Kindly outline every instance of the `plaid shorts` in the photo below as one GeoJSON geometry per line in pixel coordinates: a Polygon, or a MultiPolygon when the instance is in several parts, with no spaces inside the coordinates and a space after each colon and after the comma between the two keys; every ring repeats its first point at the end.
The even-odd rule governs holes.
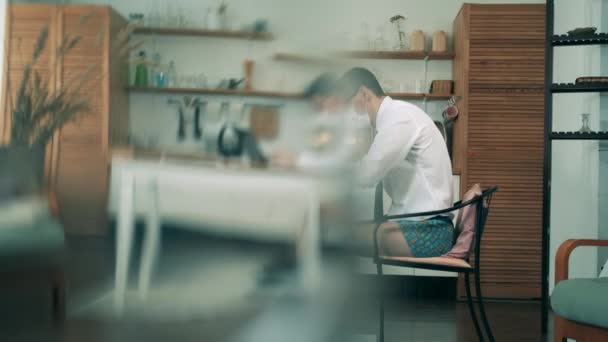
{"type": "Polygon", "coordinates": [[[410,249],[413,257],[437,257],[449,252],[453,244],[454,230],[453,222],[450,218],[443,216],[438,216],[422,221],[403,220],[397,221],[401,230],[410,249]]]}

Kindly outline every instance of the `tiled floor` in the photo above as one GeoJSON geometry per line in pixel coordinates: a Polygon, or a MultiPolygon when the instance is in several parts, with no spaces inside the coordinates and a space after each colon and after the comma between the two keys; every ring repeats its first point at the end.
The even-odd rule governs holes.
{"type": "MultiPolygon", "coordinates": [[[[47,292],[32,286],[25,290],[6,289],[1,296],[2,301],[0,331],[0,341],[56,341],[69,342],[168,341],[172,342],[191,341],[230,341],[244,324],[250,321],[255,312],[246,312],[226,318],[211,318],[174,321],[121,321],[90,318],[71,315],[62,327],[51,325],[46,314],[49,308],[47,292]]],[[[454,301],[404,298],[391,298],[387,304],[386,329],[386,341],[468,342],[477,340],[465,305],[454,301]]],[[[69,240],[67,270],[70,283],[70,305],[73,306],[111,284],[113,277],[113,244],[108,240],[78,238],[69,240]]],[[[540,336],[539,315],[539,305],[535,303],[490,303],[487,308],[497,341],[536,342],[549,340],[540,336]]],[[[349,301],[342,311],[342,330],[361,335],[373,336],[377,328],[376,314],[374,302],[363,291],[349,301]]],[[[195,254],[204,250],[208,240],[179,236],[166,239],[159,273],[166,275],[175,273],[174,266],[184,262],[186,257],[191,261],[195,254]]],[[[270,246],[266,252],[272,252],[270,246]]]]}

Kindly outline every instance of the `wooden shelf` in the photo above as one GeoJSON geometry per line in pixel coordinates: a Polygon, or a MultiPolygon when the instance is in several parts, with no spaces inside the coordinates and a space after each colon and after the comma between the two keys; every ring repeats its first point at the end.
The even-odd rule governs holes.
{"type": "Polygon", "coordinates": [[[195,94],[218,95],[236,96],[259,97],[271,97],[280,98],[299,99],[303,98],[302,94],[296,93],[290,93],[274,91],[247,91],[241,90],[219,89],[184,88],[170,88],[148,87],[141,87],[131,86],[126,89],[131,92],[163,93],[170,94],[195,94]]]}
{"type": "Polygon", "coordinates": [[[219,38],[241,39],[258,40],[264,40],[266,41],[274,39],[271,33],[263,32],[259,33],[255,32],[241,31],[215,30],[210,30],[191,28],[179,28],[157,27],[139,27],[134,30],[135,34],[157,35],[180,36],[214,37],[219,38]]]}
{"type": "Polygon", "coordinates": [[[422,60],[427,57],[433,60],[452,60],[454,57],[454,53],[447,52],[445,53],[425,52],[405,51],[341,51],[336,54],[340,57],[356,59],[389,59],[412,60],[422,60]]]}
{"type": "Polygon", "coordinates": [[[279,61],[284,61],[300,63],[307,64],[326,64],[335,63],[337,59],[333,59],[328,56],[319,56],[289,53],[278,52],[273,55],[273,59],[279,61]]]}
{"type": "Polygon", "coordinates": [[[395,99],[414,99],[425,100],[423,99],[432,100],[448,100],[454,95],[440,95],[432,94],[410,93],[394,93],[390,92],[386,94],[395,99]]]}
{"type": "Polygon", "coordinates": [[[336,59],[387,59],[410,60],[423,60],[427,57],[433,60],[452,60],[454,57],[454,53],[415,52],[409,51],[339,51],[325,56],[319,55],[319,56],[291,53],[279,52],[274,54],[274,59],[276,60],[312,64],[326,64],[336,62],[336,59]]]}
{"type": "MultiPolygon", "coordinates": [[[[170,88],[148,87],[143,87],[131,86],[126,89],[131,92],[165,93],[170,94],[182,94],[180,93],[193,94],[222,95],[237,96],[264,97],[290,98],[293,99],[302,99],[303,95],[299,93],[290,93],[274,91],[247,91],[241,90],[219,89],[184,88],[170,88]]],[[[394,99],[445,100],[449,99],[454,95],[441,95],[414,93],[398,93],[392,92],[386,94],[394,99]]]]}

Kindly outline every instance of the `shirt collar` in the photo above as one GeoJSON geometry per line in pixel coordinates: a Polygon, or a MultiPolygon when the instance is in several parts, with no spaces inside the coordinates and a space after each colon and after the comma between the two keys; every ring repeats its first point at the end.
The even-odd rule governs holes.
{"type": "Polygon", "coordinates": [[[376,116],[375,129],[378,130],[378,127],[380,127],[386,119],[386,116],[389,109],[390,103],[392,102],[392,98],[389,96],[385,96],[381,103],[376,116]]]}

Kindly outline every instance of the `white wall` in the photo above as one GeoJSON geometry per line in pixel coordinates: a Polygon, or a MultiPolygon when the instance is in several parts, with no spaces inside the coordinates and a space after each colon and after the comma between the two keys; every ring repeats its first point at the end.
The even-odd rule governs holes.
{"type": "MultiPolygon", "coordinates": [[[[269,20],[269,27],[276,39],[270,42],[249,42],[237,40],[161,37],[150,41],[145,45],[149,51],[155,47],[162,54],[165,61],[175,59],[179,73],[205,73],[209,78],[240,77],[242,70],[242,60],[247,57],[255,59],[254,88],[270,90],[299,91],[323,69],[315,66],[304,66],[286,62],[273,61],[272,56],[277,51],[315,53],[330,48],[351,48],[349,41],[357,39],[364,21],[370,28],[370,34],[374,34],[378,26],[383,25],[386,38],[392,32],[388,19],[394,14],[402,14],[407,17],[406,30],[423,29],[428,35],[437,30],[443,30],[451,34],[453,21],[464,0],[389,0],[377,1],[355,0],[310,1],[292,0],[229,0],[229,10],[236,29],[261,17],[269,20]]],[[[163,145],[175,145],[177,120],[175,110],[166,105],[167,97],[149,94],[132,94],[131,100],[132,134],[137,140],[147,140],[147,136],[159,136],[163,145]]],[[[173,11],[182,8],[188,21],[200,23],[208,6],[217,4],[217,0],[183,0],[179,1],[131,0],[77,0],[73,2],[110,4],[126,17],[130,12],[141,12],[147,15],[154,8],[167,9],[168,2],[174,4],[173,11]]],[[[384,84],[424,79],[422,61],[378,61],[360,60],[341,67],[339,71],[351,65],[367,66],[377,73],[384,84]]],[[[279,140],[282,144],[298,145],[303,138],[301,132],[291,130],[287,127],[299,127],[297,121],[306,116],[308,109],[304,104],[298,105],[293,101],[252,99],[256,101],[267,101],[286,104],[282,111],[282,134],[279,140]]],[[[428,79],[452,79],[451,61],[431,61],[429,65],[428,79]]],[[[443,102],[428,104],[428,111],[431,116],[438,119],[444,106],[443,102]]],[[[482,1],[486,3],[523,2],[529,3],[544,2],[539,0],[517,1],[504,1],[482,1]]],[[[218,97],[208,99],[218,102],[218,97]]]]}
{"type": "MultiPolygon", "coordinates": [[[[557,248],[565,240],[571,238],[598,238],[598,210],[599,162],[598,141],[554,141],[553,146],[551,217],[550,285],[552,290],[554,275],[554,259],[557,248]]],[[[558,94],[553,97],[553,131],[577,131],[581,126],[581,113],[591,113],[591,129],[599,130],[599,93],[587,94],[558,94]]],[[[600,71],[600,49],[597,45],[587,47],[563,47],[554,49],[554,82],[573,82],[578,77],[586,75],[598,75],[600,71]]],[[[596,26],[601,31],[602,0],[569,1],[565,0],[557,0],[555,8],[555,32],[561,34],[575,27],[596,26]]],[[[572,277],[597,277],[597,251],[590,249],[582,249],[573,252],[570,271],[572,277]]]]}

